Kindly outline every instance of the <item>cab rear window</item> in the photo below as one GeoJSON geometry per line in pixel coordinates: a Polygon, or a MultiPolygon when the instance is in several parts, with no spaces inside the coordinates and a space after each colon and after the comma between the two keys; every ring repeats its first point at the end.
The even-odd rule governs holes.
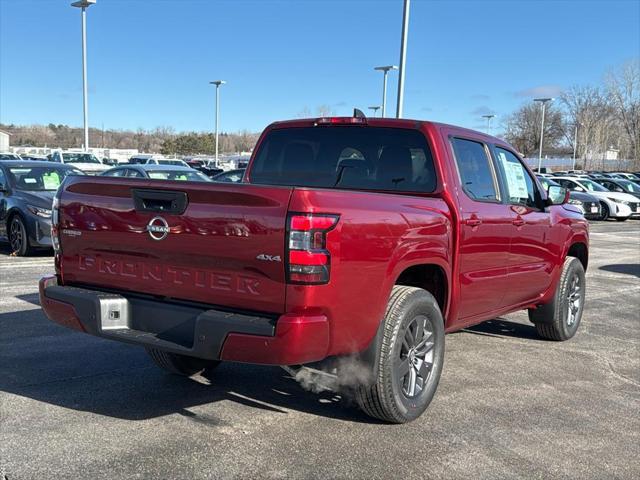
{"type": "Polygon", "coordinates": [[[423,134],[419,130],[362,126],[350,126],[330,127],[319,126],[312,127],[273,129],[260,145],[251,170],[251,183],[261,184],[367,190],[380,190],[429,193],[435,190],[437,184],[431,152],[423,134]]]}

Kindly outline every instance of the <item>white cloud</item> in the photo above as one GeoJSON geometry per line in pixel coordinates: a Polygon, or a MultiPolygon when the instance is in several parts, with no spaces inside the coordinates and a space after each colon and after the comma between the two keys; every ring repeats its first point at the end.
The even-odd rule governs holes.
{"type": "Polygon", "coordinates": [[[557,85],[541,85],[518,91],[515,94],[515,96],[520,97],[556,97],[561,94],[563,90],[561,86],[557,85]]]}

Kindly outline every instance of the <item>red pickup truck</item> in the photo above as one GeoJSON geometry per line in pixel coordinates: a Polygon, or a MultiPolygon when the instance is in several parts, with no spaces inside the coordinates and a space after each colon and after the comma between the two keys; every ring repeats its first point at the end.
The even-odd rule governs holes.
{"type": "Polygon", "coordinates": [[[143,345],[157,364],[174,373],[190,375],[224,361],[293,366],[356,357],[369,374],[354,387],[356,399],[366,414],[398,424],[415,419],[426,409],[435,392],[443,366],[444,334],[525,308],[541,337],[553,340],[569,340],[577,330],[583,310],[588,249],[588,224],[579,212],[566,203],[568,192],[558,185],[545,192],[511,146],[497,138],[466,129],[425,121],[341,117],[275,122],[261,136],[241,184],[231,184],[100,177],[69,176],[56,194],[52,218],[56,274],[40,280],[41,305],[51,321],[104,338],[143,345]]]}

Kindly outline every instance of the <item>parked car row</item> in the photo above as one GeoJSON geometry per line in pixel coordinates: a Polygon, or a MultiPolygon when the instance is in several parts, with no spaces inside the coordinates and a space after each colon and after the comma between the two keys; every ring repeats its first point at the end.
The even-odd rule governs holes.
{"type": "Polygon", "coordinates": [[[618,221],[625,221],[630,218],[640,218],[640,173],[621,172],[581,171],[580,170],[549,172],[538,174],[539,181],[544,184],[558,184],[568,189],[571,193],[570,203],[582,210],[586,218],[591,219],[605,220],[612,218],[618,221]],[[597,213],[594,207],[594,202],[597,207],[597,213]]]}
{"type": "Polygon", "coordinates": [[[557,171],[552,172],[546,169],[538,175],[547,176],[568,176],[581,177],[595,179],[611,178],[612,179],[625,179],[635,181],[640,181],[640,172],[616,172],[594,171],[577,170],[557,171]]]}
{"type": "MultiPolygon", "coordinates": [[[[111,167],[102,163],[94,154],[87,153],[55,151],[44,161],[36,157],[26,160],[13,153],[0,153],[0,230],[0,235],[8,238],[12,251],[19,255],[29,255],[34,249],[51,247],[51,204],[54,193],[67,175],[93,174],[113,177],[157,179],[161,180],[234,183],[241,182],[245,172],[244,168],[225,171],[211,167],[206,162],[196,159],[189,159],[189,163],[179,159],[168,159],[153,155],[141,155],[133,157],[130,162],[111,167]]],[[[599,172],[570,171],[566,172],[549,172],[536,175],[539,181],[547,191],[552,185],[566,187],[571,195],[567,203],[579,211],[589,220],[611,220],[624,221],[630,218],[640,218],[640,178],[633,173],[617,172],[613,173],[599,172]]]]}
{"type": "Polygon", "coordinates": [[[213,163],[202,159],[192,158],[187,158],[186,160],[175,158],[165,158],[159,155],[153,154],[141,154],[132,156],[128,162],[119,164],[114,160],[103,158],[102,160],[92,153],[70,151],[54,150],[48,155],[38,155],[26,154],[21,156],[14,153],[0,153],[0,161],[8,160],[17,161],[25,160],[30,161],[48,161],[63,164],[72,164],[85,173],[91,175],[97,175],[103,173],[113,166],[124,165],[166,165],[177,166],[194,169],[202,173],[208,177],[213,177],[225,171],[223,168],[219,168],[213,163]]]}

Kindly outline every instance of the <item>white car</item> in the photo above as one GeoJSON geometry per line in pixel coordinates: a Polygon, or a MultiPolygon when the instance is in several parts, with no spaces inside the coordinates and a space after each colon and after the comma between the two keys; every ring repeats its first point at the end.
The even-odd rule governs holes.
{"type": "Polygon", "coordinates": [[[640,217],[640,199],[630,194],[609,191],[604,187],[591,180],[582,178],[572,177],[554,177],[551,179],[570,190],[588,193],[598,198],[602,207],[602,213],[601,220],[605,220],[609,218],[614,218],[619,221],[624,221],[631,217],[640,217]]]}
{"type": "Polygon", "coordinates": [[[103,164],[96,156],[90,153],[76,152],[64,152],[57,150],[52,152],[50,160],[54,162],[72,165],[87,174],[96,175],[108,170],[112,166],[103,164]]]}
{"type": "MultiPolygon", "coordinates": [[[[174,159],[156,158],[158,159],[154,159],[156,164],[161,165],[167,165],[178,166],[187,167],[191,168],[187,163],[182,160],[178,159],[174,159]]],[[[153,162],[148,162],[151,163],[153,162]]]]}
{"type": "Polygon", "coordinates": [[[15,160],[19,161],[23,159],[18,155],[13,153],[7,152],[0,152],[0,160],[15,160]]]}
{"type": "Polygon", "coordinates": [[[621,178],[635,182],[639,182],[639,178],[635,175],[631,173],[621,172],[616,172],[615,175],[617,175],[621,178]]]}
{"type": "Polygon", "coordinates": [[[171,165],[175,166],[190,167],[187,163],[182,160],[178,159],[169,159],[152,155],[141,154],[130,158],[129,163],[133,164],[152,165],[171,165]]]}

